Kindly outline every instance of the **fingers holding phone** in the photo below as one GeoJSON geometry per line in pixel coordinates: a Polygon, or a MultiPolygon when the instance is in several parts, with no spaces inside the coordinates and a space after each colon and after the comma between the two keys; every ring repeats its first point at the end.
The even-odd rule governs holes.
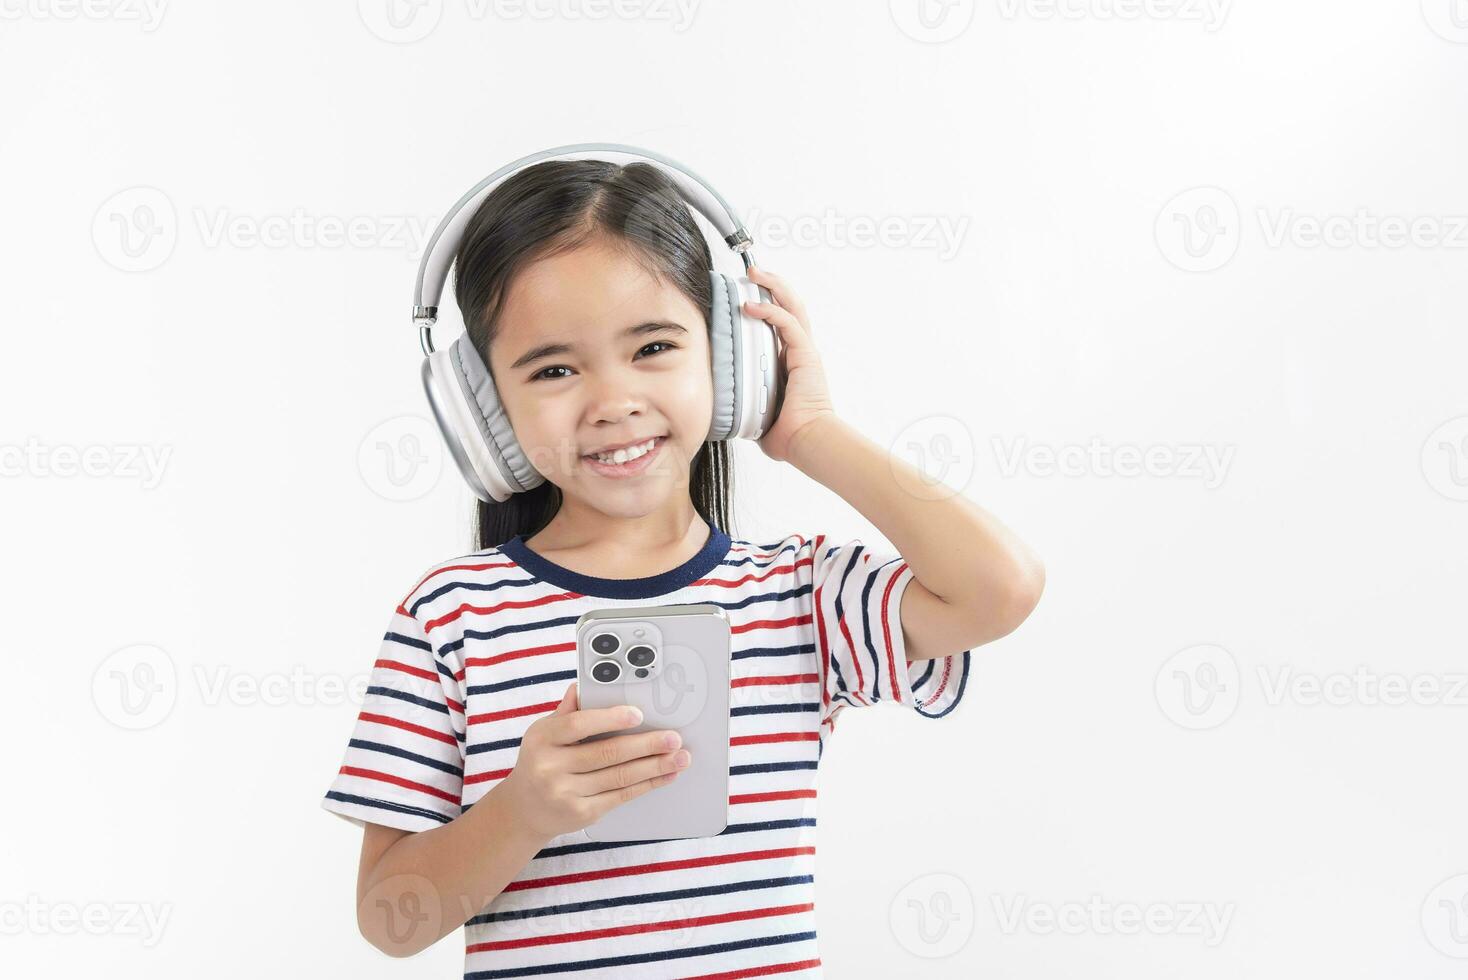
{"type": "Polygon", "coordinates": [[[560,835],[583,829],[613,809],[673,780],[690,760],[687,750],[668,742],[668,737],[679,739],[678,733],[663,730],[609,735],[642,723],[642,711],[629,705],[579,709],[578,685],[573,681],[555,710],[531,724],[523,737],[515,765],[500,787],[523,822],[539,832],[560,835]]]}

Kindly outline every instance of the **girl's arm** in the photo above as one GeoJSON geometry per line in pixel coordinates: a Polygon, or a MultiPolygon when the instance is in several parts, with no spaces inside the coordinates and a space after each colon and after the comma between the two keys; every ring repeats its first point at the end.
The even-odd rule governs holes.
{"type": "Polygon", "coordinates": [[[525,827],[506,803],[501,782],[458,818],[431,830],[412,832],[370,823],[364,831],[357,886],[357,922],[362,935],[376,948],[393,957],[408,957],[422,951],[462,925],[496,897],[550,839],[525,827]]]}
{"type": "Polygon", "coordinates": [[[552,838],[585,828],[610,810],[672,780],[692,758],[670,730],[618,734],[585,744],[587,737],[640,725],[642,713],[626,706],[580,709],[578,684],[572,682],[555,710],[534,720],[524,734],[511,773],[448,824],[415,833],[369,823],[365,826],[358,876],[357,901],[359,931],[373,946],[394,957],[412,956],[459,927],[490,904],[552,838]]]}
{"type": "Polygon", "coordinates": [[[832,413],[806,423],[792,436],[787,461],[847,501],[884,534],[913,571],[914,579],[903,593],[901,608],[904,642],[909,661],[952,655],[1002,637],[1017,628],[1035,607],[1043,590],[1045,574],[1041,560],[1011,531],[960,493],[929,500],[912,491],[928,484],[916,467],[891,454],[832,413]]]}
{"type": "Polygon", "coordinates": [[[777,327],[783,347],[781,359],[787,373],[784,400],[774,426],[758,442],[763,451],[772,458],[788,462],[847,501],[886,535],[913,573],[900,607],[907,658],[913,660],[954,655],[1008,634],[1024,620],[1038,602],[1046,578],[1041,560],[995,518],[958,493],[934,499],[921,472],[860,434],[836,415],[804,305],[782,278],[756,266],[748,269],[749,279],[769,289],[774,303],[746,302],[746,310],[777,327]]]}

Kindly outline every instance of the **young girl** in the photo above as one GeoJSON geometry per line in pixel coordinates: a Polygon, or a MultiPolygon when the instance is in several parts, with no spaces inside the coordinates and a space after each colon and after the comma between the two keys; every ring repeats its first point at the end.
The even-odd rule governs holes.
{"type": "Polygon", "coordinates": [[[413,955],[465,924],[465,977],[820,977],[813,908],[817,766],[842,708],[894,702],[933,719],[950,713],[964,693],[971,649],[1015,630],[1038,601],[1044,579],[1040,561],[995,519],[960,495],[924,500],[921,474],[848,426],[834,410],[804,305],[783,279],[756,267],[747,272],[775,301],[748,308],[777,329],[784,347],[785,401],[759,448],[839,494],[891,540],[897,554],[796,532],[758,543],[729,536],[729,446],[707,440],[713,403],[707,314],[711,298],[709,245],[665,174],[647,163],[546,161],[517,172],[489,195],[472,218],[456,256],[455,294],[471,339],[489,367],[515,436],[546,482],[501,503],[478,503],[477,551],[427,569],[393,612],[344,761],[322,804],[364,829],[357,888],[358,927],[372,944],[392,956],[413,955]],[[728,827],[718,836],[645,842],[591,842],[581,830],[605,813],[699,765],[668,731],[630,733],[578,745],[585,736],[638,726],[635,708],[579,709],[573,625],[591,608],[715,602],[732,625],[728,827]]]}

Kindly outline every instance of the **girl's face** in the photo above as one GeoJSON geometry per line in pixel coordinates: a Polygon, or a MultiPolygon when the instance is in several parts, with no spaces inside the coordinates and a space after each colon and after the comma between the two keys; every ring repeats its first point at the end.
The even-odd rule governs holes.
{"type": "Polygon", "coordinates": [[[533,466],[568,498],[611,517],[640,518],[687,499],[690,463],[709,433],[713,397],[709,343],[704,313],[673,285],[657,280],[635,260],[604,239],[593,239],[581,247],[533,262],[514,276],[502,307],[498,332],[490,347],[490,371],[515,434],[533,466]],[[654,453],[615,473],[586,457],[594,451],[644,441],[661,436],[654,453]]]}

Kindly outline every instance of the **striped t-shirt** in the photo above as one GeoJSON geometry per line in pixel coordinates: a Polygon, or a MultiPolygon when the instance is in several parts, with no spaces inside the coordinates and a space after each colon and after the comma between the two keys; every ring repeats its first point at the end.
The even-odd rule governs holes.
{"type": "Polygon", "coordinates": [[[894,702],[933,719],[949,714],[964,693],[970,652],[907,664],[899,604],[913,573],[897,553],[874,553],[857,540],[834,546],[822,535],[791,535],[771,544],[735,540],[712,525],[707,543],[694,557],[668,572],[637,579],[607,579],[573,572],[529,550],[520,534],[503,545],[435,565],[408,593],[392,614],[342,765],[321,805],[360,826],[363,820],[416,832],[451,822],[511,772],[523,733],[534,720],[553,711],[576,676],[575,623],[588,609],[712,602],[726,610],[731,625],[729,825],[717,836],[647,842],[592,842],[580,831],[552,839],[492,902],[466,922],[465,980],[534,976],[674,978],[821,977],[813,906],[818,761],[844,707],[894,702]]]}

